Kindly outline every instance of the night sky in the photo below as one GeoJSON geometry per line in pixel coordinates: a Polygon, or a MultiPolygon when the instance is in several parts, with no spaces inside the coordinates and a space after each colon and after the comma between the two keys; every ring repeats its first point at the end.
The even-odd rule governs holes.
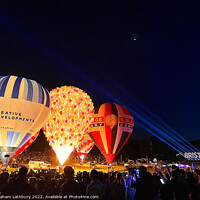
{"type": "MultiPolygon", "coordinates": [[[[24,3],[17,1],[0,1],[0,74],[20,76],[35,80],[44,86],[50,91],[58,86],[71,85],[78,87],[86,91],[91,97],[95,105],[107,102],[114,102],[113,98],[119,99],[126,105],[138,106],[134,103],[139,102],[149,109],[188,140],[200,139],[199,129],[200,109],[199,103],[200,99],[200,69],[199,65],[200,39],[200,14],[198,1],[174,1],[173,3],[163,2],[135,0],[125,1],[53,1],[35,1],[24,3]]],[[[135,133],[131,138],[148,138],[148,134],[138,128],[136,123],[135,133]]]]}

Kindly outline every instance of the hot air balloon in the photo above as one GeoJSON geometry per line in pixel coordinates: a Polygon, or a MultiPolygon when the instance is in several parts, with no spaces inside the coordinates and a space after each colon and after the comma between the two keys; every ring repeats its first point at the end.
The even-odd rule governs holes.
{"type": "Polygon", "coordinates": [[[50,99],[48,91],[35,81],[20,77],[12,76],[0,76],[0,111],[1,115],[0,122],[0,158],[4,163],[10,157],[21,147],[35,134],[37,133],[47,120],[50,110],[50,99]]]}
{"type": "Polygon", "coordinates": [[[23,146],[18,149],[12,157],[13,160],[16,156],[20,155],[24,150],[25,150],[35,141],[39,134],[39,131],[29,139],[23,146]]]}
{"type": "Polygon", "coordinates": [[[94,146],[94,142],[92,140],[89,136],[88,134],[85,134],[83,139],[79,142],[77,148],[76,146],[76,150],[82,161],[83,161],[84,157],[88,156],[87,155],[93,147],[94,146]]]}
{"type": "Polygon", "coordinates": [[[63,165],[66,160],[70,154],[74,149],[76,145],[84,136],[88,131],[91,125],[93,119],[94,107],[91,98],[82,90],[78,88],[71,86],[62,86],[62,87],[54,89],[50,92],[51,102],[52,100],[52,106],[50,114],[47,122],[43,128],[46,137],[49,143],[54,150],[61,165],[63,165]]]}
{"type": "Polygon", "coordinates": [[[130,113],[129,110],[122,106],[114,103],[106,103],[95,107],[94,120],[92,125],[89,131],[89,135],[99,149],[107,160],[108,164],[112,164],[114,158],[119,152],[130,136],[132,132],[134,124],[134,122],[133,118],[130,113]]]}

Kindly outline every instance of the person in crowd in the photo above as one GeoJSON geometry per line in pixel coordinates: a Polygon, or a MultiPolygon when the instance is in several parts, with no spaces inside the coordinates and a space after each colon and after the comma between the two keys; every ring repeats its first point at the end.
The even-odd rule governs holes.
{"type": "Polygon", "coordinates": [[[98,179],[102,184],[103,182],[103,172],[98,172],[98,179]]]}
{"type": "Polygon", "coordinates": [[[33,188],[31,189],[35,192],[32,194],[36,194],[36,187],[35,187],[37,182],[36,177],[30,177],[28,180],[29,185],[33,188]]]}
{"type": "Polygon", "coordinates": [[[82,180],[80,181],[81,195],[86,195],[86,189],[90,182],[90,181],[89,177],[88,172],[84,171],[81,175],[82,176],[82,180]]]}
{"type": "Polygon", "coordinates": [[[104,173],[103,176],[103,182],[105,190],[107,197],[106,195],[106,199],[108,199],[110,195],[109,186],[109,177],[107,173],[104,173]]]}
{"type": "Polygon", "coordinates": [[[47,191],[48,195],[58,195],[59,194],[59,190],[56,184],[56,180],[53,178],[51,178],[50,183],[48,189],[48,193],[47,191]]]}
{"type": "Polygon", "coordinates": [[[183,172],[178,169],[179,168],[174,168],[174,170],[172,172],[172,180],[171,180],[165,184],[161,187],[160,194],[160,196],[159,194],[161,200],[169,200],[173,199],[180,200],[189,200],[189,189],[184,178],[183,177],[183,172]]]}
{"type": "Polygon", "coordinates": [[[9,177],[9,173],[7,172],[3,172],[0,176],[0,193],[4,187],[8,184],[9,177]]]}
{"type": "Polygon", "coordinates": [[[131,183],[135,180],[137,179],[134,177],[134,174],[135,168],[129,168],[128,173],[129,171],[128,177],[126,181],[126,187],[127,195],[126,199],[129,200],[133,200],[135,195],[135,188],[131,187],[131,183]]]}
{"type": "Polygon", "coordinates": [[[98,196],[99,199],[102,200],[106,199],[107,196],[105,188],[103,184],[103,183],[98,180],[98,173],[97,171],[93,169],[90,174],[91,182],[87,187],[86,190],[86,195],[93,196],[98,196]]]}
{"type": "Polygon", "coordinates": [[[194,174],[191,172],[187,172],[187,183],[189,191],[190,195],[189,193],[189,198],[193,200],[197,200],[200,199],[198,196],[198,186],[197,179],[195,179],[194,174]]]}
{"type": "Polygon", "coordinates": [[[16,194],[23,195],[30,195],[34,194],[34,192],[32,188],[27,182],[26,176],[28,171],[29,170],[25,167],[21,167],[18,174],[18,178],[7,184],[2,190],[1,194],[6,195],[18,195],[16,194]]]}
{"type": "Polygon", "coordinates": [[[46,179],[45,181],[43,177],[41,178],[37,181],[36,188],[36,194],[45,196],[46,194],[47,196],[47,192],[46,179]]]}
{"type": "Polygon", "coordinates": [[[125,200],[126,194],[125,181],[124,183],[123,175],[121,173],[117,173],[116,177],[115,186],[115,199],[118,200],[125,200]]]}
{"type": "Polygon", "coordinates": [[[109,194],[109,198],[110,200],[114,200],[115,198],[115,183],[114,182],[115,178],[113,174],[110,174],[109,179],[109,192],[110,190],[109,194]]]}
{"type": "MultiPolygon", "coordinates": [[[[148,171],[147,173],[147,168],[144,166],[140,166],[139,169],[139,177],[136,181],[132,182],[131,187],[134,187],[136,189],[135,196],[134,200],[143,200],[147,199],[150,200],[154,200],[157,195],[157,193],[155,185],[153,184],[153,180],[152,176],[148,171]]],[[[135,172],[135,177],[137,177],[136,173],[135,172]]]]}
{"type": "Polygon", "coordinates": [[[65,175],[66,181],[61,187],[61,194],[64,195],[80,195],[81,193],[80,186],[78,182],[74,180],[74,171],[72,167],[68,166],[67,165],[64,169],[64,173],[65,175]]]}

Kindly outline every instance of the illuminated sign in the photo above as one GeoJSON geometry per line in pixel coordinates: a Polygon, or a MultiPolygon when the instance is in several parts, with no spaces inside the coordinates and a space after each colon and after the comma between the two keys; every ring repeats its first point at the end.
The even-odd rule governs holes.
{"type": "Polygon", "coordinates": [[[199,160],[200,158],[200,152],[185,152],[184,155],[185,158],[193,160],[199,160]]]}

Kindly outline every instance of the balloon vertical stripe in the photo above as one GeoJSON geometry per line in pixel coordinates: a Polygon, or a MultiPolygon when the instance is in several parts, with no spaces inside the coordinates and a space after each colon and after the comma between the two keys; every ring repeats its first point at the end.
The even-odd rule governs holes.
{"type": "Polygon", "coordinates": [[[6,87],[4,95],[5,98],[10,98],[11,97],[12,99],[13,88],[16,80],[16,78],[12,76],[10,76],[9,80],[6,87]],[[13,87],[8,87],[8,85],[12,85],[13,87]]]}
{"type": "Polygon", "coordinates": [[[5,92],[7,84],[10,78],[10,76],[6,77],[2,84],[0,91],[0,97],[4,97],[5,92]]]}
{"type": "Polygon", "coordinates": [[[6,78],[7,77],[9,76],[1,76],[0,81],[0,90],[3,83],[6,78]]]}
{"type": "Polygon", "coordinates": [[[11,144],[9,145],[12,147],[16,145],[16,141],[18,140],[20,133],[18,132],[14,132],[11,144]]]}
{"type": "Polygon", "coordinates": [[[100,135],[100,131],[96,131],[91,134],[90,132],[89,135],[99,149],[102,153],[106,153],[106,151],[102,140],[100,135]],[[98,140],[98,144],[97,142],[98,140]]]}
{"type": "MultiPolygon", "coordinates": [[[[38,99],[38,103],[43,104],[44,102],[44,92],[41,85],[37,83],[38,85],[38,93],[39,91],[38,99]]],[[[49,96],[49,95],[48,94],[48,96],[49,96]]]]}
{"type": "MultiPolygon", "coordinates": [[[[107,142],[107,153],[110,153],[111,151],[111,135],[112,131],[110,127],[110,126],[107,125],[107,123],[105,123],[106,140],[107,142]]],[[[112,114],[111,109],[111,104],[106,104],[105,109],[104,119],[105,119],[112,114]]]]}
{"type": "MultiPolygon", "coordinates": [[[[114,151],[114,148],[117,135],[118,125],[118,120],[116,124],[113,128],[112,126],[111,141],[111,152],[108,153],[114,153],[113,149],[114,151]]],[[[111,104],[111,108],[112,114],[114,114],[118,119],[118,113],[117,108],[115,104],[111,104]]]]}
{"type": "Polygon", "coordinates": [[[46,95],[46,102],[45,106],[48,107],[50,106],[50,98],[48,94],[48,91],[44,88],[46,95]]]}
{"type": "Polygon", "coordinates": [[[124,131],[122,134],[120,141],[116,150],[116,154],[119,152],[124,145],[130,136],[132,134],[129,132],[124,131]]]}
{"type": "MultiPolygon", "coordinates": [[[[99,136],[99,138],[100,136],[105,150],[105,152],[108,152],[108,145],[107,141],[106,132],[104,131],[103,130],[99,136]]],[[[105,104],[100,107],[99,108],[98,112],[103,113],[105,113],[106,104],[105,104]]],[[[102,127],[101,125],[101,129],[105,130],[105,122],[102,127]]],[[[104,119],[106,118],[102,115],[102,119],[104,119]]],[[[99,120],[97,117],[98,121],[99,121],[101,118],[99,120]]]]}
{"type": "Polygon", "coordinates": [[[10,144],[11,144],[14,133],[15,132],[7,132],[7,137],[6,146],[9,146],[10,148],[10,144]]]}
{"type": "Polygon", "coordinates": [[[15,82],[12,93],[12,98],[18,98],[19,94],[20,86],[22,79],[21,77],[18,77],[15,82]]]}
{"type": "Polygon", "coordinates": [[[32,101],[33,95],[33,86],[31,81],[27,79],[26,78],[28,85],[28,92],[26,100],[31,101],[32,101]]]}
{"type": "Polygon", "coordinates": [[[2,77],[0,80],[0,90],[1,92],[1,88],[4,81],[6,77],[2,77]]]}
{"type": "Polygon", "coordinates": [[[22,99],[26,100],[27,99],[28,87],[28,83],[26,79],[23,79],[24,87],[22,90],[23,93],[22,98],[22,99]]]}
{"type": "Polygon", "coordinates": [[[20,133],[18,137],[17,138],[17,139],[14,144],[14,147],[18,147],[21,142],[26,134],[27,133],[20,133]]]}
{"type": "Polygon", "coordinates": [[[39,91],[38,86],[36,82],[31,80],[32,86],[34,92],[33,93],[32,102],[33,102],[37,103],[38,101],[39,91]]]}
{"type": "Polygon", "coordinates": [[[31,135],[30,133],[27,133],[19,145],[20,148],[28,139],[30,139],[31,135]]]}

